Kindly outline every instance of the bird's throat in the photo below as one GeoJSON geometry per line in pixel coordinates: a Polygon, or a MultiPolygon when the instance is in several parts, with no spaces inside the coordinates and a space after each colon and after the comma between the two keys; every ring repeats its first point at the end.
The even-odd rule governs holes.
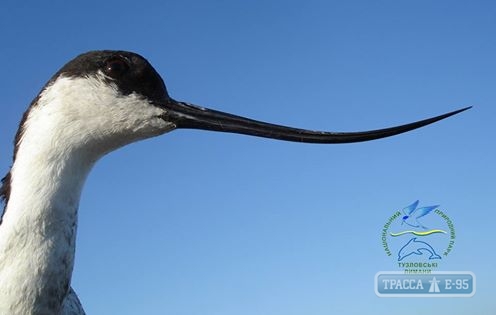
{"type": "Polygon", "coordinates": [[[77,226],[77,213],[82,187],[93,163],[82,155],[59,146],[40,146],[39,140],[27,134],[19,148],[11,171],[9,200],[0,227],[0,314],[57,314],[69,289],[74,262],[76,232],[77,226]]]}

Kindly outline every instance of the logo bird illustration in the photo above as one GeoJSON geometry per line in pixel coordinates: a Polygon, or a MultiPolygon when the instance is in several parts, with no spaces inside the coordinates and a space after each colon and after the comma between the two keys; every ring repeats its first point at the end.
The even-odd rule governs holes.
{"type": "Polygon", "coordinates": [[[433,210],[440,206],[439,205],[422,207],[418,208],[419,200],[417,200],[410,205],[402,209],[404,215],[402,219],[402,223],[406,224],[412,227],[418,228],[427,229],[418,219],[429,214],[433,210]]]}

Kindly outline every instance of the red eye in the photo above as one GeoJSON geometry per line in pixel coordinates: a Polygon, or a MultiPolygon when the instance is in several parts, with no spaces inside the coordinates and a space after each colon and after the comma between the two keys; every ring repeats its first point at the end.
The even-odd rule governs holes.
{"type": "Polygon", "coordinates": [[[106,61],[104,68],[104,72],[109,76],[115,78],[120,76],[124,74],[129,68],[129,66],[127,60],[119,56],[118,57],[114,57],[106,61]]]}

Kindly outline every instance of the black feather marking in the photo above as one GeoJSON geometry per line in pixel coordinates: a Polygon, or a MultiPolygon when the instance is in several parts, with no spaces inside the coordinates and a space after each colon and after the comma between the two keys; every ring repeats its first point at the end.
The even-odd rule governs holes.
{"type": "MultiPolygon", "coordinates": [[[[119,90],[124,95],[128,95],[132,93],[137,93],[148,99],[152,103],[160,103],[169,98],[165,85],[161,77],[146,59],[139,55],[131,52],[121,51],[101,50],[103,51],[91,51],[80,55],[67,63],[56,73],[52,77],[45,85],[38,95],[31,103],[21,120],[20,125],[15,137],[14,143],[13,162],[15,161],[17,153],[22,141],[26,126],[25,125],[30,113],[31,109],[37,106],[42,93],[61,76],[70,77],[86,77],[100,73],[104,73],[111,61],[120,58],[128,64],[128,70],[117,76],[108,76],[104,78],[107,82],[115,84],[119,90]]],[[[10,197],[12,176],[10,170],[5,177],[1,180],[0,195],[0,201],[4,200],[4,209],[0,216],[0,225],[10,197]]]]}

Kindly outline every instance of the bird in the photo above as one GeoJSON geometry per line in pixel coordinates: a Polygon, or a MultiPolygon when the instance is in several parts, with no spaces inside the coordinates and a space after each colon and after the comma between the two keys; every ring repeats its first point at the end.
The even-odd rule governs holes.
{"type": "Polygon", "coordinates": [[[427,229],[418,219],[425,216],[435,209],[439,207],[439,205],[432,206],[428,206],[417,208],[420,200],[417,200],[401,210],[405,214],[402,218],[402,224],[408,225],[412,227],[421,228],[427,231],[427,229]]]}
{"type": "Polygon", "coordinates": [[[71,284],[75,253],[78,211],[82,188],[91,169],[101,157],[130,143],[164,134],[177,129],[197,129],[241,134],[296,142],[315,143],[346,143],[366,141],[397,135],[438,121],[467,110],[470,106],[438,116],[399,126],[363,132],[332,132],[314,131],[271,124],[175,100],[170,97],[162,77],[144,57],[133,52],[112,50],[96,50],[77,55],[53,75],[32,102],[22,117],[14,141],[13,162],[2,182],[0,192],[4,205],[0,223],[0,314],[73,315],[86,314],[71,284]]]}

